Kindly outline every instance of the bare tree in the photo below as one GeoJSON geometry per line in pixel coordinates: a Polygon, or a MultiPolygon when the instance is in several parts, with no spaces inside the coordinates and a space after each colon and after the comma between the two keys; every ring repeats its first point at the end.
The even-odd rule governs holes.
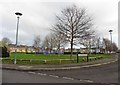
{"type": "Polygon", "coordinates": [[[3,38],[2,39],[2,46],[7,46],[13,42],[9,39],[10,38],[5,37],[3,38]]]}
{"type": "Polygon", "coordinates": [[[57,32],[56,34],[55,32],[55,44],[58,51],[60,51],[60,48],[66,45],[67,43],[66,37],[61,33],[57,32]]]}
{"type": "Polygon", "coordinates": [[[48,49],[50,49],[50,51],[54,48],[55,48],[56,45],[55,40],[55,36],[52,32],[51,34],[48,34],[45,38],[43,44],[44,47],[48,49]]]}
{"type": "Polygon", "coordinates": [[[41,44],[41,40],[39,35],[38,35],[34,38],[34,42],[33,45],[36,51],[38,51],[41,44]]]}
{"type": "Polygon", "coordinates": [[[101,50],[100,49],[102,48],[101,43],[100,37],[95,36],[93,40],[92,39],[93,45],[93,46],[95,49],[95,53],[99,53],[101,50]]]}
{"type": "Polygon", "coordinates": [[[46,36],[44,42],[43,41],[43,46],[52,50],[54,48],[56,48],[59,52],[61,47],[62,47],[67,43],[66,40],[65,36],[62,34],[57,32],[55,33],[51,33],[46,36]]]}
{"type": "Polygon", "coordinates": [[[45,48],[49,48],[50,47],[49,44],[49,38],[50,37],[46,36],[43,42],[42,46],[45,48]]]}
{"type": "Polygon", "coordinates": [[[115,42],[112,42],[112,45],[111,42],[109,39],[105,38],[103,38],[103,44],[104,46],[106,51],[108,52],[109,50],[109,52],[118,50],[118,48],[115,42]]]}
{"type": "Polygon", "coordinates": [[[75,6],[69,7],[60,12],[63,14],[60,16],[56,16],[57,20],[56,24],[53,26],[53,31],[62,33],[66,38],[69,43],[70,41],[71,47],[71,57],[73,53],[73,45],[77,44],[78,39],[83,37],[87,31],[88,32],[89,32],[91,27],[92,27],[93,23],[92,25],[92,20],[87,14],[85,9],[83,9],[79,8],[74,5],[75,6]]]}
{"type": "Polygon", "coordinates": [[[111,41],[109,39],[105,38],[103,38],[103,44],[106,51],[107,53],[108,51],[111,52],[111,41]]]}
{"type": "Polygon", "coordinates": [[[118,49],[118,48],[115,42],[113,42],[112,45],[112,49],[113,51],[117,51],[118,49]]]}
{"type": "Polygon", "coordinates": [[[88,32],[84,35],[86,36],[83,36],[80,40],[80,44],[86,47],[87,51],[87,53],[91,53],[91,48],[94,46],[95,42],[94,44],[95,38],[94,40],[95,37],[92,32],[88,32]]]}

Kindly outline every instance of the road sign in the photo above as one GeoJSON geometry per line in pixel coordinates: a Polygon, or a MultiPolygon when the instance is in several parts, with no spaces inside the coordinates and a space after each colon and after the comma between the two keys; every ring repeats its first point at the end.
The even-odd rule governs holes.
{"type": "Polygon", "coordinates": [[[78,56],[87,56],[87,54],[78,54],[78,56]]]}

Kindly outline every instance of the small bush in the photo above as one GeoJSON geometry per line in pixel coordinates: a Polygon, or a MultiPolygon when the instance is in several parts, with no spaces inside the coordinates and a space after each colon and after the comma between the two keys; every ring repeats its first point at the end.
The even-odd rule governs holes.
{"type": "Polygon", "coordinates": [[[9,55],[10,57],[9,52],[7,52],[7,48],[6,47],[2,47],[2,55],[0,56],[5,57],[9,57],[9,55]]]}

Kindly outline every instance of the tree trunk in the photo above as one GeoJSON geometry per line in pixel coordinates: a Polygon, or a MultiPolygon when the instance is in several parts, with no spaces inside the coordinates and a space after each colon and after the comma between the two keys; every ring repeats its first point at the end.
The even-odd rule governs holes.
{"type": "Polygon", "coordinates": [[[73,38],[71,41],[71,52],[70,59],[73,54],[73,38]]]}
{"type": "MultiPolygon", "coordinates": [[[[71,25],[72,27],[72,31],[71,36],[72,34],[71,41],[71,56],[70,59],[72,57],[73,53],[73,28],[74,30],[73,24],[71,25]]],[[[71,21],[72,22],[72,18],[71,21]]]]}

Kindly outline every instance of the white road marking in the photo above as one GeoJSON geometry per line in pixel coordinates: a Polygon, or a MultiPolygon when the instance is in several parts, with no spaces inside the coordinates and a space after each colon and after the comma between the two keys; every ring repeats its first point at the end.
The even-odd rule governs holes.
{"type": "Polygon", "coordinates": [[[37,74],[34,72],[27,72],[31,74],[37,74]]]}
{"type": "Polygon", "coordinates": [[[73,78],[65,77],[61,77],[65,79],[74,80],[73,78]]]}
{"type": "Polygon", "coordinates": [[[52,77],[59,78],[59,76],[51,75],[48,76],[52,77]]]}
{"type": "Polygon", "coordinates": [[[86,82],[92,83],[94,81],[88,80],[83,80],[79,79],[81,80],[79,81],[86,82]]]}
{"type": "Polygon", "coordinates": [[[38,73],[36,74],[40,75],[44,75],[44,76],[48,74],[38,73]]]}
{"type": "MultiPolygon", "coordinates": [[[[29,72],[28,73],[41,75],[44,76],[48,74],[41,73],[29,72]]],[[[81,79],[78,81],[91,83],[94,81],[88,80],[84,80],[81,79]]],[[[63,79],[74,80],[79,80],[77,79],[76,79],[68,77],[62,77],[63,79]]],[[[56,78],[60,78],[60,76],[52,75],[48,75],[48,76],[56,78]]]]}

